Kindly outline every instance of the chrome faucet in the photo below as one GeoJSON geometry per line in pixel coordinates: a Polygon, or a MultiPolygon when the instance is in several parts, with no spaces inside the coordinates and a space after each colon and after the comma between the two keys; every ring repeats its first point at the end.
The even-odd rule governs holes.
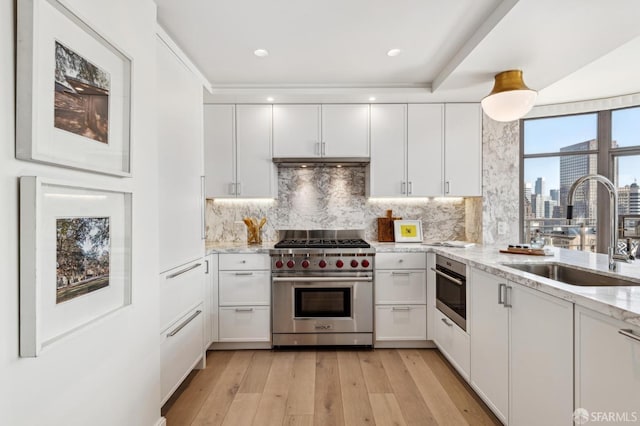
{"type": "Polygon", "coordinates": [[[596,174],[590,174],[578,178],[571,186],[568,192],[567,199],[567,220],[573,219],[573,205],[575,192],[578,186],[589,180],[594,180],[604,185],[608,192],[610,197],[610,243],[608,249],[608,265],[610,271],[617,271],[617,265],[616,260],[621,260],[626,262],[630,261],[628,254],[618,254],[618,192],[614,185],[609,179],[604,176],[596,174]]]}

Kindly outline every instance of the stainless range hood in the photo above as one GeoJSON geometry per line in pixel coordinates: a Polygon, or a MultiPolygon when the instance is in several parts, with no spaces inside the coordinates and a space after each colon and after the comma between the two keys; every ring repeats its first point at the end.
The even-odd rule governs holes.
{"type": "Polygon", "coordinates": [[[274,157],[272,161],[280,167],[299,167],[303,166],[314,167],[334,167],[338,166],[347,167],[366,167],[370,162],[370,157],[350,157],[346,158],[338,157],[322,157],[300,158],[292,158],[274,157]]]}

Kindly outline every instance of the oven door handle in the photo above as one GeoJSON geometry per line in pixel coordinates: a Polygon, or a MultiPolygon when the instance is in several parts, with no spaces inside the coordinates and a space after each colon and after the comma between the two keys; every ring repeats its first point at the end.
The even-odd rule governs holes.
{"type": "Polygon", "coordinates": [[[299,282],[297,283],[312,282],[372,282],[374,277],[272,277],[273,282],[299,282]]]}
{"type": "Polygon", "coordinates": [[[429,268],[433,271],[438,275],[439,275],[447,279],[460,286],[463,286],[464,284],[462,281],[449,275],[442,272],[432,267],[433,268],[429,268]]]}

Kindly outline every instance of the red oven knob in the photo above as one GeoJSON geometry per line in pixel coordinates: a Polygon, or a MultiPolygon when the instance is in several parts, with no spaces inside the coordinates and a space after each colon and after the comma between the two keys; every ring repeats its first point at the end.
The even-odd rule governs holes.
{"type": "Polygon", "coordinates": [[[366,267],[365,268],[369,266],[370,264],[368,260],[364,259],[361,263],[362,267],[366,267]]]}
{"type": "Polygon", "coordinates": [[[327,262],[324,260],[320,260],[319,263],[320,268],[325,268],[327,266],[327,262]]]}
{"type": "Polygon", "coordinates": [[[344,264],[342,260],[338,260],[336,261],[336,265],[338,268],[342,268],[344,265],[344,264]]]}
{"type": "Polygon", "coordinates": [[[282,268],[284,264],[282,260],[277,260],[275,263],[276,268],[282,268]]]}
{"type": "Polygon", "coordinates": [[[303,260],[301,264],[303,268],[308,268],[310,264],[308,260],[303,260]]]}
{"type": "Polygon", "coordinates": [[[287,263],[287,267],[289,268],[293,268],[295,266],[295,262],[293,260],[289,260],[287,263]]]}
{"type": "Polygon", "coordinates": [[[355,260],[352,260],[350,264],[351,266],[351,267],[355,268],[359,265],[358,261],[354,259],[355,260]]]}

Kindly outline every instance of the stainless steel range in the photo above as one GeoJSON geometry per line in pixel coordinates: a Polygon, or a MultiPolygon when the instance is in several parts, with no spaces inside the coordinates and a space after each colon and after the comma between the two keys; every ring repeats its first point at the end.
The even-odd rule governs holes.
{"type": "Polygon", "coordinates": [[[371,346],[373,342],[373,273],[375,250],[362,238],[364,231],[338,230],[280,231],[280,240],[271,251],[273,331],[273,346],[312,345],[354,345],[371,346]]]}

